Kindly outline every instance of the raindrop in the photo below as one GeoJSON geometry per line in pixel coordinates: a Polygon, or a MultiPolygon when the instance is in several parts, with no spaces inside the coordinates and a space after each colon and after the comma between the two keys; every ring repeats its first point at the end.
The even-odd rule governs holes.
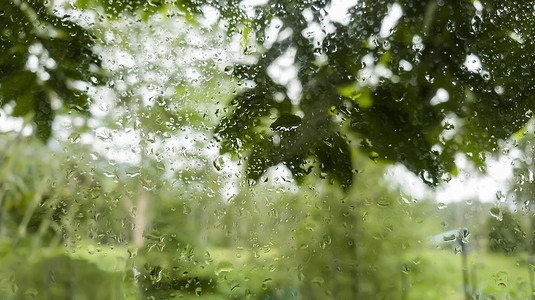
{"type": "Polygon", "coordinates": [[[497,207],[494,207],[489,210],[491,216],[498,220],[499,222],[503,221],[503,213],[501,209],[497,207]]]}
{"type": "Polygon", "coordinates": [[[186,204],[184,204],[183,209],[183,214],[186,214],[187,215],[191,213],[192,209],[186,204]]]}
{"type": "Polygon", "coordinates": [[[443,237],[443,241],[448,242],[450,242],[456,240],[456,238],[455,234],[450,234],[448,235],[447,235],[443,237]]]}
{"type": "Polygon", "coordinates": [[[372,161],[377,162],[376,160],[379,158],[379,154],[377,152],[373,151],[372,150],[369,154],[369,157],[372,161]]]}
{"type": "Polygon", "coordinates": [[[160,5],[161,5],[160,0],[148,0],[147,3],[150,6],[156,7],[160,5]]]}
{"type": "Polygon", "coordinates": [[[217,171],[221,171],[223,169],[224,161],[223,156],[220,156],[213,161],[213,165],[217,171]]]}
{"type": "Polygon", "coordinates": [[[233,265],[231,262],[227,261],[221,261],[216,267],[214,271],[215,275],[218,276],[223,273],[225,272],[229,272],[233,270],[233,265]]]}
{"type": "Polygon", "coordinates": [[[496,192],[496,198],[499,202],[503,202],[502,203],[506,201],[506,197],[504,193],[502,193],[504,192],[500,190],[496,192]]]}
{"type": "Polygon", "coordinates": [[[234,73],[234,68],[231,66],[227,66],[224,68],[224,72],[228,75],[232,75],[233,71],[234,73]]]}
{"type": "Polygon", "coordinates": [[[468,244],[468,237],[470,236],[470,232],[466,229],[464,229],[459,232],[459,238],[461,242],[466,244],[467,242],[468,244]]]}
{"type": "Polygon", "coordinates": [[[26,290],[25,293],[26,296],[31,298],[32,299],[36,299],[39,293],[35,288],[30,288],[26,290]]]}
{"type": "Polygon", "coordinates": [[[277,120],[270,125],[270,128],[274,131],[290,131],[295,129],[300,126],[302,121],[300,117],[292,114],[282,114],[277,120]]]}
{"type": "Polygon", "coordinates": [[[380,207],[387,207],[391,205],[390,201],[387,199],[381,199],[377,201],[377,205],[380,207]]]}

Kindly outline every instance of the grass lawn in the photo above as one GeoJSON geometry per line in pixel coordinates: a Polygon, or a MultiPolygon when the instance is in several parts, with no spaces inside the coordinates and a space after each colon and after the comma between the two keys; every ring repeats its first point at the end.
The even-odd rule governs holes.
{"type": "MultiPolygon", "coordinates": [[[[527,253],[506,254],[502,253],[492,253],[485,250],[474,251],[467,254],[468,277],[470,292],[474,299],[530,299],[531,291],[527,261],[527,253]]],[[[462,263],[462,254],[456,254],[452,251],[435,249],[428,249],[420,253],[418,267],[408,274],[409,280],[409,285],[407,299],[464,299],[462,263]]]]}

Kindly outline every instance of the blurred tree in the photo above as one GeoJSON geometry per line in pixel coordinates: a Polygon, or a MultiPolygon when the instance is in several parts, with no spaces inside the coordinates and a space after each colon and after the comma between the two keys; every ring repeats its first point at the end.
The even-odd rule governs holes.
{"type": "MultiPolygon", "coordinates": [[[[507,2],[467,2],[459,5],[440,1],[358,1],[347,13],[345,23],[336,22],[329,11],[333,4],[329,1],[273,1],[253,6],[252,13],[240,8],[239,1],[218,2],[208,1],[119,1],[79,0],[78,6],[89,9],[103,7],[104,12],[112,16],[124,13],[164,13],[174,6],[193,23],[207,5],[221,12],[220,22],[226,22],[229,35],[241,34],[245,53],[253,59],[228,69],[241,80],[254,82],[254,86],[238,94],[231,103],[231,112],[222,119],[217,131],[224,144],[222,152],[247,152],[249,176],[256,180],[271,166],[281,163],[286,165],[298,179],[311,171],[310,160],[318,162],[319,169],[347,188],[352,182],[353,172],[349,143],[360,143],[362,150],[369,153],[370,158],[401,162],[431,185],[448,178],[447,172],[455,174],[454,155],[462,151],[479,166],[485,159],[484,152],[495,150],[498,141],[519,130],[530,117],[526,112],[534,105],[533,78],[526,76],[535,52],[530,41],[534,37],[532,6],[528,0],[514,4],[507,2]],[[284,55],[289,56],[298,72],[284,83],[273,69],[284,55]],[[280,26],[277,31],[269,30],[273,26],[280,26]]],[[[77,24],[56,16],[43,1],[10,0],[2,3],[2,44],[0,106],[15,102],[14,115],[25,115],[34,111],[39,136],[48,138],[53,115],[50,103],[51,92],[72,108],[86,110],[87,95],[73,86],[75,81],[98,85],[100,60],[91,47],[94,42],[87,30],[77,24]]]]}
{"type": "MultiPolygon", "coordinates": [[[[533,43],[526,42],[534,37],[532,3],[528,1],[514,2],[473,2],[453,3],[432,0],[428,1],[360,1],[347,12],[347,24],[335,23],[329,13],[330,1],[272,1],[256,7],[254,13],[243,20],[234,15],[227,21],[241,23],[249,32],[251,55],[256,55],[257,63],[234,66],[234,73],[238,78],[254,81],[255,86],[236,97],[232,103],[235,108],[220,124],[219,132],[225,146],[222,151],[236,152],[249,151],[249,175],[257,179],[269,166],[284,163],[298,178],[308,172],[307,159],[319,161],[320,169],[347,187],[353,181],[348,143],[360,143],[370,158],[401,162],[430,184],[437,184],[446,172],[455,174],[454,155],[461,151],[479,166],[483,164],[485,151],[495,151],[497,141],[507,137],[521,128],[530,117],[526,112],[534,105],[533,78],[526,76],[535,51],[533,43]],[[293,54],[293,64],[298,70],[292,86],[280,82],[269,70],[284,54],[293,54]],[[275,42],[269,44],[265,42],[271,32],[267,30],[277,19],[281,26],[275,42]],[[403,17],[396,20],[395,10],[403,17]]],[[[227,4],[210,3],[225,14],[227,4]]]]}
{"type": "Polygon", "coordinates": [[[45,1],[33,0],[29,1],[21,0],[8,0],[0,3],[0,64],[0,107],[12,104],[11,116],[33,116],[37,136],[44,140],[50,138],[55,112],[53,101],[62,101],[64,105],[71,109],[79,111],[86,111],[89,106],[88,96],[85,89],[91,86],[102,82],[101,63],[99,56],[91,49],[95,42],[86,28],[66,18],[62,18],[53,13],[45,1]]]}

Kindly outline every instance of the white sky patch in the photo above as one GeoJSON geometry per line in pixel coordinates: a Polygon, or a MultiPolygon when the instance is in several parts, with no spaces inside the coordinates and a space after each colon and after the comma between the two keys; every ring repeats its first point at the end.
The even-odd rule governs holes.
{"type": "Polygon", "coordinates": [[[288,38],[293,34],[293,30],[291,28],[287,27],[280,31],[278,36],[277,41],[282,41],[288,38]]]}
{"type": "Polygon", "coordinates": [[[306,9],[304,10],[303,10],[302,14],[306,21],[308,22],[312,22],[314,17],[312,11],[310,9],[306,9]]]}
{"type": "Polygon", "coordinates": [[[185,69],[185,73],[187,80],[191,83],[192,83],[201,79],[203,74],[193,67],[192,67],[185,69]]]}
{"type": "Polygon", "coordinates": [[[113,64],[109,65],[105,64],[104,66],[112,70],[115,70],[122,67],[129,68],[133,68],[136,66],[136,62],[133,56],[127,52],[117,49],[115,53],[115,57],[114,62],[118,62],[119,63],[115,65],[113,64]]]}
{"type": "Polygon", "coordinates": [[[294,65],[295,56],[297,51],[295,48],[290,48],[282,55],[275,60],[267,69],[268,74],[273,80],[275,82],[282,85],[287,85],[292,79],[297,77],[298,70],[294,65]]]}
{"type": "Polygon", "coordinates": [[[24,121],[22,117],[12,117],[11,115],[13,111],[12,105],[8,103],[3,106],[0,110],[0,132],[6,132],[13,131],[20,132],[22,129],[22,134],[26,136],[31,135],[33,131],[32,127],[29,123],[23,130],[24,121]]]}
{"type": "Polygon", "coordinates": [[[448,113],[445,117],[441,123],[441,124],[444,129],[440,134],[440,138],[446,140],[451,140],[455,136],[458,131],[458,128],[462,126],[463,120],[458,117],[453,113],[448,113]]]}
{"type": "Polygon", "coordinates": [[[298,68],[294,63],[297,50],[292,47],[279,57],[267,68],[267,72],[274,82],[282,85],[286,86],[287,90],[287,95],[290,99],[293,105],[295,105],[299,103],[300,98],[302,90],[302,86],[298,78],[298,68]]]}
{"type": "MultiPolygon", "coordinates": [[[[219,176],[220,185],[219,188],[219,195],[224,196],[223,203],[228,203],[234,196],[240,194],[239,183],[244,180],[237,175],[243,169],[238,160],[232,160],[232,159],[229,153],[221,155],[219,147],[213,147],[211,148],[205,148],[204,155],[208,157],[208,161],[217,172],[219,176]]],[[[182,163],[178,160],[173,162],[176,163],[182,163]]],[[[183,166],[179,167],[183,169],[183,166]]]]}
{"type": "Polygon", "coordinates": [[[447,102],[449,99],[449,94],[446,89],[440,88],[439,88],[434,96],[431,98],[430,103],[432,106],[447,102]]]}
{"type": "Polygon", "coordinates": [[[214,25],[218,20],[220,15],[219,10],[213,7],[208,5],[204,5],[201,9],[203,13],[203,17],[205,17],[201,20],[201,24],[207,27],[214,25]]]}
{"type": "Polygon", "coordinates": [[[302,86],[300,82],[297,78],[293,78],[287,85],[287,94],[290,99],[292,104],[297,105],[299,102],[302,90],[302,86]]]}
{"type": "Polygon", "coordinates": [[[389,9],[387,14],[383,20],[380,31],[380,37],[385,38],[391,35],[392,31],[397,24],[403,13],[401,6],[397,3],[392,4],[389,9]]]}
{"type": "Polygon", "coordinates": [[[508,186],[508,182],[513,176],[512,158],[507,156],[501,156],[497,159],[487,158],[487,174],[485,175],[480,173],[472,166],[467,163],[466,159],[459,156],[456,160],[459,169],[463,170],[457,177],[452,179],[449,183],[445,184],[436,191],[436,201],[446,203],[458,201],[463,201],[477,199],[482,202],[490,202],[497,201],[497,192],[505,193],[508,186]]]}
{"type": "Polygon", "coordinates": [[[365,64],[365,67],[358,71],[358,75],[361,84],[369,86],[377,86],[381,78],[391,78],[393,74],[392,71],[381,64],[374,64],[374,59],[372,54],[366,54],[362,59],[362,63],[365,64]]]}
{"type": "Polygon", "coordinates": [[[497,196],[506,193],[510,180],[513,176],[513,157],[519,153],[513,153],[507,156],[503,155],[495,159],[491,158],[487,158],[486,165],[487,174],[483,174],[471,163],[463,155],[458,155],[455,160],[459,172],[458,176],[454,177],[448,182],[443,182],[433,193],[432,189],[425,185],[420,178],[400,164],[396,164],[388,168],[387,176],[399,184],[402,192],[416,199],[434,198],[437,203],[447,203],[471,200],[477,200],[484,202],[504,201],[504,199],[497,196]]]}
{"type": "Polygon", "coordinates": [[[326,9],[328,21],[335,22],[345,25],[349,24],[351,16],[349,15],[348,10],[356,5],[359,2],[356,0],[333,0],[330,5],[326,9]]]}
{"type": "Polygon", "coordinates": [[[399,65],[400,69],[407,72],[412,70],[413,68],[412,64],[406,60],[402,59],[399,61],[399,65]]]}
{"type": "Polygon", "coordinates": [[[276,17],[272,19],[270,24],[265,33],[266,37],[266,38],[263,45],[265,48],[269,49],[277,39],[279,32],[283,25],[283,22],[278,18],[276,17]]]}
{"type": "Polygon", "coordinates": [[[487,81],[491,78],[491,75],[489,71],[484,69],[483,68],[481,61],[477,55],[471,54],[466,57],[465,63],[464,61],[464,66],[471,72],[480,74],[483,79],[487,81]]]}
{"type": "Polygon", "coordinates": [[[268,0],[244,0],[239,4],[242,8],[246,7],[245,8],[250,6],[252,7],[264,5],[268,3],[270,1],[268,0]]]}
{"type": "MultiPolygon", "coordinates": [[[[185,169],[198,170],[200,166],[205,164],[200,160],[206,158],[211,167],[219,156],[219,148],[215,147],[198,147],[198,141],[207,140],[206,134],[202,133],[190,128],[184,128],[184,134],[179,135],[175,135],[162,139],[158,136],[158,141],[154,145],[154,153],[161,156],[167,168],[168,176],[171,177],[176,171],[185,169]]],[[[223,162],[222,158],[218,160],[218,165],[221,171],[225,173],[229,172],[229,167],[233,163],[226,157],[223,162]]],[[[238,170],[230,169],[233,172],[238,170]]]]}
{"type": "Polygon", "coordinates": [[[308,27],[304,29],[301,33],[303,36],[313,41],[313,46],[318,48],[321,44],[325,36],[319,23],[315,22],[313,22],[308,25],[308,27]]]}
{"type": "Polygon", "coordinates": [[[387,178],[387,182],[397,182],[403,193],[411,196],[412,198],[420,200],[422,199],[431,197],[432,193],[431,189],[425,185],[421,179],[413,173],[408,170],[404,165],[400,164],[395,164],[388,167],[388,171],[385,173],[387,178]]]}
{"type": "Polygon", "coordinates": [[[340,23],[344,25],[349,24],[351,17],[348,11],[349,9],[357,4],[357,0],[333,0],[325,9],[321,9],[319,12],[321,16],[320,20],[315,20],[311,10],[307,9],[302,12],[303,16],[308,23],[308,27],[301,32],[302,35],[312,40],[314,47],[320,47],[326,35],[335,32],[336,28],[332,23],[340,23]]]}
{"type": "Polygon", "coordinates": [[[250,19],[254,18],[255,16],[255,7],[257,6],[266,5],[268,2],[268,0],[244,0],[239,3],[239,7],[245,12],[250,19]]]}
{"type": "Polygon", "coordinates": [[[478,56],[473,54],[471,54],[466,57],[464,64],[468,71],[475,73],[480,73],[482,70],[482,65],[480,60],[478,56]]]}
{"type": "Polygon", "coordinates": [[[473,4],[477,11],[481,11],[483,10],[483,6],[480,1],[477,0],[473,2],[473,4]]]}
{"type": "Polygon", "coordinates": [[[279,164],[271,167],[266,170],[266,171],[261,177],[259,182],[260,186],[275,186],[282,189],[286,192],[297,192],[299,188],[296,183],[290,170],[283,164],[279,164]]]}
{"type": "Polygon", "coordinates": [[[81,143],[92,145],[95,150],[96,151],[108,159],[116,162],[137,165],[141,162],[140,149],[140,138],[138,134],[135,130],[121,131],[112,131],[111,129],[104,127],[95,129],[94,134],[86,133],[81,134],[80,139],[81,143]]]}
{"type": "Polygon", "coordinates": [[[424,50],[425,46],[423,43],[423,39],[419,35],[415,34],[412,39],[413,47],[412,47],[414,51],[419,52],[424,50]]]}
{"type": "Polygon", "coordinates": [[[32,56],[31,54],[26,62],[26,68],[31,72],[35,73],[38,71],[39,67],[39,60],[37,56],[32,54],[32,56]]]}

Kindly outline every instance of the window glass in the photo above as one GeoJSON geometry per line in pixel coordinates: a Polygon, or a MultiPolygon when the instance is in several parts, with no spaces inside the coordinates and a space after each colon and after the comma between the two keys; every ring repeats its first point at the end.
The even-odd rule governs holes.
{"type": "Polygon", "coordinates": [[[0,295],[8,299],[527,299],[535,295],[533,265],[535,221],[533,214],[535,81],[532,72],[535,55],[535,8],[530,1],[415,1],[245,0],[241,1],[167,0],[6,0],[0,2],[0,295]]]}

